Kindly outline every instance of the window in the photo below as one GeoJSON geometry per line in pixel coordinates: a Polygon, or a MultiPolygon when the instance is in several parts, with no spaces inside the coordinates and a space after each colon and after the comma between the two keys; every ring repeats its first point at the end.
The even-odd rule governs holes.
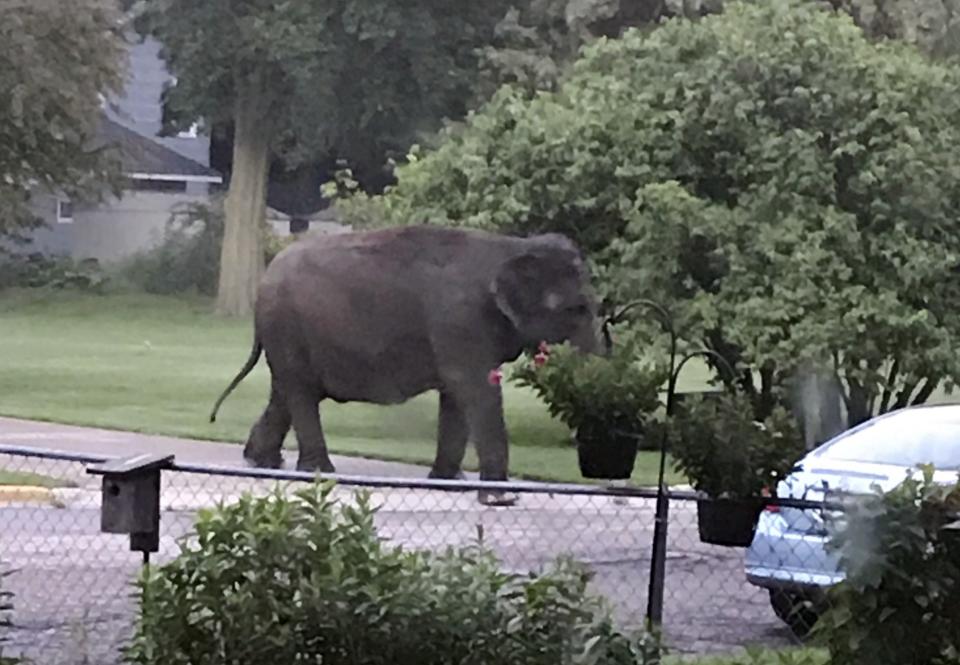
{"type": "Polygon", "coordinates": [[[73,205],[71,200],[67,198],[60,198],[57,202],[57,222],[63,224],[71,223],[74,221],[73,216],[73,205]]]}

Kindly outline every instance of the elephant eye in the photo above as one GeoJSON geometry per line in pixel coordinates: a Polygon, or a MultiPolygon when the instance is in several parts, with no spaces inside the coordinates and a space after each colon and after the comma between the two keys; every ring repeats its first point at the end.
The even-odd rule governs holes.
{"type": "Polygon", "coordinates": [[[578,304],[567,308],[567,311],[572,314],[579,316],[587,315],[589,313],[589,309],[587,305],[583,304],[578,304]]]}

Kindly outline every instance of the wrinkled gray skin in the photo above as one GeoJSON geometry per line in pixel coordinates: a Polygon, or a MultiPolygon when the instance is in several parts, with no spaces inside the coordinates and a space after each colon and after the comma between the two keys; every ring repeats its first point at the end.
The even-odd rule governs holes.
{"type": "Polygon", "coordinates": [[[559,234],[520,238],[443,227],[413,226],[369,232],[307,237],[286,249],[271,262],[260,285],[255,310],[255,344],[247,363],[218,401],[211,416],[212,422],[221,402],[255,365],[264,350],[272,376],[270,401],[251,431],[243,453],[248,462],[264,468],[282,465],[281,445],[292,424],[299,446],[298,470],[333,472],[318,413],[318,402],[326,399],[396,405],[428,390],[440,391],[438,446],[430,478],[458,478],[469,438],[477,445],[481,480],[506,480],[508,469],[508,447],[500,387],[489,382],[489,372],[542,342],[557,343],[568,340],[584,353],[597,349],[596,304],[580,254],[572,242],[559,234]]]}

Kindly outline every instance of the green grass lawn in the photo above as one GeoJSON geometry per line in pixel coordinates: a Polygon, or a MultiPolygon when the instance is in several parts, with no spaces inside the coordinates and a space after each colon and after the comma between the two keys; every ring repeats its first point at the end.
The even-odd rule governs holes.
{"type": "Polygon", "coordinates": [[[13,471],[4,470],[0,469],[0,486],[9,486],[13,485],[22,486],[36,486],[50,488],[65,487],[74,485],[71,482],[37,474],[25,472],[13,471]]]}
{"type": "MultiPolygon", "coordinates": [[[[216,424],[207,422],[211,405],[248,357],[253,326],[247,320],[224,320],[211,314],[209,301],[133,294],[99,295],[39,290],[8,290],[0,293],[0,415],[190,438],[242,442],[265,404],[268,392],[268,371],[263,360],[222,406],[216,424]]],[[[429,393],[400,406],[323,403],[322,414],[329,445],[333,452],[428,464],[434,459],[437,395],[429,393]]],[[[567,428],[551,418],[540,401],[529,392],[508,384],[505,389],[506,416],[511,437],[511,476],[582,482],[567,428]]],[[[633,479],[640,484],[656,483],[657,454],[640,453],[633,479]]],[[[688,388],[703,386],[703,366],[691,366],[684,371],[688,388]]],[[[475,455],[470,451],[467,464],[475,469],[475,455]]]]}

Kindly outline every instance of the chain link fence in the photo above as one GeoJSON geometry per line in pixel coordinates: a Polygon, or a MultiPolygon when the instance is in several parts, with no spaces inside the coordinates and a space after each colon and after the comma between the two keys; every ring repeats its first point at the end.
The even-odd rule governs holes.
{"type": "MultiPolygon", "coordinates": [[[[0,488],[0,566],[11,573],[2,580],[5,589],[14,593],[13,627],[8,630],[5,655],[28,657],[39,663],[119,663],[120,648],[129,637],[138,605],[131,585],[143,565],[140,553],[130,551],[128,536],[100,533],[100,477],[87,474],[87,466],[105,459],[69,454],[0,448],[0,466],[6,482],[35,486],[22,489],[0,488]]],[[[379,508],[376,519],[380,536],[404,547],[435,550],[484,542],[510,572],[538,571],[559,556],[569,555],[593,569],[592,589],[610,600],[623,627],[643,627],[646,617],[654,536],[656,492],[617,490],[587,486],[559,486],[522,483],[510,485],[520,496],[513,507],[489,507],[478,503],[475,488],[457,490],[454,483],[384,479],[340,478],[335,494],[347,502],[360,484],[379,508]]],[[[747,580],[747,559],[753,557],[777,575],[777,566],[826,566],[817,536],[800,537],[765,528],[765,541],[748,552],[743,548],[715,546],[700,542],[695,495],[672,492],[669,502],[662,627],[666,645],[673,653],[722,653],[753,645],[776,647],[792,645],[815,616],[810,607],[788,605],[799,598],[798,590],[783,586],[773,594],[747,580]]],[[[150,565],[161,564],[177,555],[180,539],[190,535],[197,509],[235,500],[244,493],[265,494],[279,486],[289,492],[303,486],[298,474],[180,465],[162,474],[160,546],[150,565]]],[[[804,514],[824,513],[812,504],[804,514]]],[[[775,503],[768,514],[781,509],[775,503]]]]}

